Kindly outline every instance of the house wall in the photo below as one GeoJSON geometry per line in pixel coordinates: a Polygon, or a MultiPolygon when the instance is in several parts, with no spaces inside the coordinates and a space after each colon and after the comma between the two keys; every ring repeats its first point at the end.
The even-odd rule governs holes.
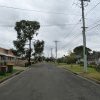
{"type": "Polygon", "coordinates": [[[6,65],[10,63],[15,65],[16,66],[21,66],[22,67],[26,65],[24,64],[28,61],[25,60],[22,60],[18,58],[15,56],[14,55],[11,51],[12,50],[3,49],[5,48],[0,48],[0,66],[6,65]]]}
{"type": "Polygon", "coordinates": [[[12,54],[11,50],[6,49],[2,48],[0,48],[0,65],[5,65],[9,63],[14,63],[15,61],[15,57],[13,53],[12,54]]]}

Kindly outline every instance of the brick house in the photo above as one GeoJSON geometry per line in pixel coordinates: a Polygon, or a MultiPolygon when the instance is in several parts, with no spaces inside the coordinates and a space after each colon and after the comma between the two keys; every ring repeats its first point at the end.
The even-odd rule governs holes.
{"type": "Polygon", "coordinates": [[[6,65],[8,63],[14,63],[14,62],[16,58],[16,57],[12,52],[11,50],[3,48],[0,47],[0,65],[6,65]]]}

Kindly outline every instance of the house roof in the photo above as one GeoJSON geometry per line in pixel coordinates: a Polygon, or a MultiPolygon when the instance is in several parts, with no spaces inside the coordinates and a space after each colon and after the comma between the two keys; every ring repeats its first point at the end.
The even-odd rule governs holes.
{"type": "Polygon", "coordinates": [[[11,50],[0,47],[0,55],[3,55],[9,57],[15,57],[15,56],[12,52],[11,50]],[[7,52],[6,53],[6,51],[7,51],[7,52]]]}

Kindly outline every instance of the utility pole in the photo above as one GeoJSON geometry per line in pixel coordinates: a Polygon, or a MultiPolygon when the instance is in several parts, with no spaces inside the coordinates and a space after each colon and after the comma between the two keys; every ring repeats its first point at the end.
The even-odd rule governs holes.
{"type": "Polygon", "coordinates": [[[57,58],[58,46],[58,42],[60,42],[56,40],[54,41],[55,43],[55,50],[56,56],[56,60],[57,62],[57,58]]]}
{"type": "Polygon", "coordinates": [[[84,2],[87,2],[85,1],[90,2],[90,0],[80,0],[81,2],[82,13],[82,17],[83,27],[82,26],[83,30],[82,29],[83,37],[83,48],[84,62],[84,71],[87,72],[87,56],[86,43],[86,29],[87,27],[85,25],[85,21],[84,8],[84,2]]]}

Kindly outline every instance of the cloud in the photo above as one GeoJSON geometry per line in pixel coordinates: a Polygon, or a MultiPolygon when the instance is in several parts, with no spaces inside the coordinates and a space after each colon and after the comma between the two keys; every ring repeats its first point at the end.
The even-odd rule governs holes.
{"type": "MultiPolygon", "coordinates": [[[[64,55],[65,54],[70,50],[72,50],[75,46],[82,45],[83,42],[82,37],[82,32],[81,25],[82,27],[82,22],[79,21],[81,17],[81,10],[78,6],[74,5],[76,4],[72,5],[74,3],[73,0],[30,0],[0,0],[0,5],[2,5],[14,7],[24,9],[32,9],[35,11],[30,11],[14,9],[2,7],[0,7],[0,13],[1,11],[0,18],[0,45],[1,47],[12,48],[13,46],[12,41],[17,38],[16,37],[17,34],[14,28],[16,21],[19,21],[23,19],[30,20],[35,20],[40,22],[41,27],[39,31],[39,35],[36,37],[34,38],[43,40],[46,42],[45,51],[44,51],[47,56],[49,55],[50,57],[50,48],[53,48],[53,53],[55,56],[55,45],[53,41],[56,40],[60,41],[58,44],[58,55],[59,57],[64,55]],[[80,24],[78,25],[74,25],[79,22],[80,24]],[[72,25],[67,25],[69,24],[74,24],[72,25]]],[[[96,26],[97,25],[96,21],[100,20],[100,14],[99,12],[100,6],[97,6],[94,10],[90,12],[89,11],[100,1],[98,0],[92,0],[86,8],[85,6],[85,12],[89,12],[90,13],[86,16],[86,25],[89,29],[94,26],[94,22],[96,26]]],[[[87,46],[91,48],[92,49],[100,50],[99,45],[100,40],[99,37],[100,33],[99,35],[100,28],[99,27],[95,28],[89,32],[86,32],[87,38],[87,46]]],[[[77,3],[76,0],[75,3],[77,3]]]]}

